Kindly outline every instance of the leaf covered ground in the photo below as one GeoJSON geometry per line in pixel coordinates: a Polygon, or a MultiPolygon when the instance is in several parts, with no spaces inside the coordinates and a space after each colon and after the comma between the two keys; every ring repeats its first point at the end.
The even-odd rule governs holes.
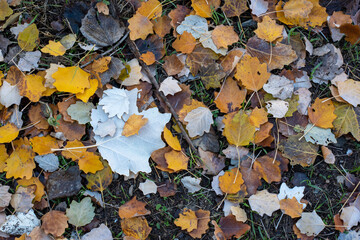
{"type": "Polygon", "coordinates": [[[176,1],[142,0],[44,1],[0,0],[0,239],[52,239],[218,239],[360,239],[360,107],[360,10],[358,1],[288,0],[190,0],[176,1]]]}

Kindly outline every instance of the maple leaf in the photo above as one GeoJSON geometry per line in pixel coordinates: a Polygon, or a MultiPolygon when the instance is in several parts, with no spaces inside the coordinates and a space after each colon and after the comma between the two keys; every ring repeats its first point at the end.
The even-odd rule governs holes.
{"type": "Polygon", "coordinates": [[[42,216],[41,221],[42,219],[42,223],[41,227],[44,231],[47,234],[51,234],[54,236],[58,237],[62,235],[65,231],[66,228],[68,228],[68,222],[67,224],[68,218],[64,212],[59,211],[55,210],[51,210],[51,211],[42,216]]]}
{"type": "Polygon", "coordinates": [[[41,50],[41,52],[45,53],[49,53],[50,55],[57,56],[61,56],[65,54],[66,50],[66,48],[60,43],[62,42],[49,41],[48,45],[44,46],[41,50]]]}
{"type": "Polygon", "coordinates": [[[244,181],[240,172],[238,168],[234,168],[229,171],[225,172],[224,175],[220,176],[219,179],[219,186],[221,190],[225,193],[231,194],[235,194],[240,191],[241,187],[241,186],[244,182],[244,181]]]}
{"type": "Polygon", "coordinates": [[[146,203],[138,201],[135,195],[132,199],[121,206],[120,207],[118,212],[121,219],[126,218],[130,218],[147,215],[150,214],[150,210],[149,212],[146,208],[145,209],[146,203]]]}
{"type": "Polygon", "coordinates": [[[332,122],[336,119],[337,116],[334,113],[335,108],[331,100],[324,98],[325,99],[316,98],[315,101],[312,106],[308,108],[308,113],[310,121],[316,126],[323,128],[332,128],[333,126],[332,122]]]}
{"type": "Polygon", "coordinates": [[[148,35],[153,33],[153,25],[149,19],[138,12],[136,12],[136,13],[133,17],[128,20],[129,25],[128,27],[130,31],[130,39],[134,41],[135,40],[140,38],[145,40],[148,35]]]}
{"type": "Polygon", "coordinates": [[[17,138],[18,135],[20,130],[16,127],[16,125],[12,123],[9,123],[5,125],[0,127],[0,143],[7,143],[12,141],[17,138]]]}
{"type": "Polygon", "coordinates": [[[74,200],[72,201],[69,208],[66,209],[66,215],[68,218],[68,222],[73,225],[77,227],[85,226],[85,225],[90,223],[96,214],[94,212],[95,208],[91,202],[91,198],[89,197],[85,197],[85,198],[80,201],[81,202],[77,202],[74,200]]]}
{"type": "Polygon", "coordinates": [[[256,91],[260,90],[267,81],[271,75],[267,70],[267,66],[264,62],[262,65],[258,59],[259,58],[248,56],[250,55],[245,55],[241,61],[237,64],[235,78],[241,81],[242,84],[249,90],[256,91]]]}
{"type": "Polygon", "coordinates": [[[225,115],[225,117],[223,121],[225,125],[224,129],[223,134],[227,139],[229,143],[238,146],[245,146],[249,144],[250,142],[254,140],[255,128],[250,122],[248,115],[244,113],[244,112],[240,110],[239,112],[236,112],[225,115]]]}
{"type": "Polygon", "coordinates": [[[18,178],[22,178],[31,179],[33,170],[36,166],[34,160],[35,153],[32,151],[31,147],[24,145],[21,146],[15,149],[6,161],[6,166],[3,170],[7,172],[6,174],[6,178],[12,178],[10,177],[18,178]]]}
{"type": "Polygon", "coordinates": [[[258,28],[254,31],[256,35],[260,38],[265,40],[269,42],[273,42],[282,38],[282,34],[284,29],[284,26],[283,26],[276,24],[276,21],[271,19],[269,16],[265,16],[262,21],[262,22],[258,24],[258,28]]]}
{"type": "Polygon", "coordinates": [[[56,79],[55,80],[53,84],[56,88],[59,91],[63,91],[73,93],[83,93],[85,88],[89,88],[90,87],[89,78],[90,74],[81,69],[81,68],[77,66],[73,66],[71,67],[59,68],[56,72],[52,74],[52,78],[56,79]]]}

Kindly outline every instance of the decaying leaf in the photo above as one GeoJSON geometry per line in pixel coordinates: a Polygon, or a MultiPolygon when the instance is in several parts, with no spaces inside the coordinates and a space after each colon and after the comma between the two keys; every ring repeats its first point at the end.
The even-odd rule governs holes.
{"type": "Polygon", "coordinates": [[[51,234],[56,237],[60,236],[64,233],[66,228],[68,227],[68,222],[67,224],[68,218],[64,212],[53,210],[51,210],[51,211],[47,213],[41,218],[42,222],[42,226],[41,227],[44,231],[47,234],[51,234]]]}
{"type": "Polygon", "coordinates": [[[248,231],[250,230],[250,226],[242,222],[237,221],[235,216],[231,214],[229,215],[221,218],[219,222],[220,227],[222,232],[224,236],[224,238],[218,236],[222,233],[216,233],[216,229],[215,231],[215,235],[220,238],[216,238],[220,240],[225,239],[231,239],[234,235],[236,238],[240,238],[243,235],[248,231]]]}

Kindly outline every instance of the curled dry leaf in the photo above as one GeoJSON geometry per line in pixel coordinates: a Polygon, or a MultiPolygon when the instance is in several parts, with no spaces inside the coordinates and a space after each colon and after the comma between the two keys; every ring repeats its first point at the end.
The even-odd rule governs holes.
{"type": "Polygon", "coordinates": [[[145,209],[146,203],[142,202],[137,200],[135,195],[135,197],[121,206],[120,205],[119,211],[119,215],[121,219],[127,218],[131,218],[135,217],[142,216],[150,214],[150,210],[149,212],[146,208],[145,209]]]}

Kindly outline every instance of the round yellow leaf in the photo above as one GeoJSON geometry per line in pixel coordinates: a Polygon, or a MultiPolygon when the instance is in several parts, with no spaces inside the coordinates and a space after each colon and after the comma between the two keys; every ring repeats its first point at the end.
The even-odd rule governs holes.
{"type": "Polygon", "coordinates": [[[60,42],[50,41],[49,41],[48,45],[47,45],[40,50],[44,53],[48,53],[54,56],[61,56],[65,54],[66,50],[66,49],[60,42]]]}
{"type": "Polygon", "coordinates": [[[10,123],[5,125],[1,127],[0,128],[0,143],[7,143],[12,141],[17,137],[19,133],[19,129],[12,123],[10,123]]]}

